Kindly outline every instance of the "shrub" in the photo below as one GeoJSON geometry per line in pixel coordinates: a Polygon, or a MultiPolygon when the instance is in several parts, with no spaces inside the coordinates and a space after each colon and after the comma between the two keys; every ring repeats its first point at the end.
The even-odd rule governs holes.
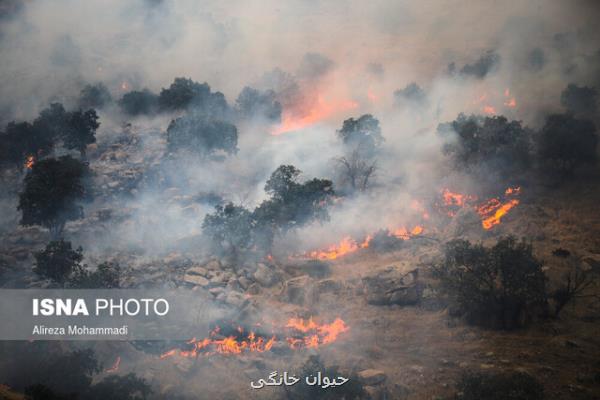
{"type": "Polygon", "coordinates": [[[237,151],[238,132],[236,126],[230,123],[222,121],[209,119],[199,114],[193,113],[174,120],[170,124],[167,130],[167,139],[169,150],[173,151],[186,150],[203,157],[210,155],[218,151],[222,151],[228,154],[235,154],[237,151]]]}
{"type": "Polygon", "coordinates": [[[343,140],[344,144],[356,149],[365,157],[372,157],[384,141],[379,124],[379,121],[370,114],[366,114],[357,119],[351,118],[344,121],[342,128],[337,132],[339,137],[343,140]]]}
{"type": "Polygon", "coordinates": [[[98,288],[120,288],[121,271],[120,264],[108,262],[100,263],[96,268],[96,270],[91,272],[82,268],[76,270],[70,282],[73,287],[89,289],[98,288]]]}
{"type": "Polygon", "coordinates": [[[81,246],[73,251],[71,242],[61,240],[59,241],[50,241],[44,250],[34,253],[35,261],[34,272],[39,275],[45,278],[49,278],[59,283],[63,283],[75,273],[81,269],[81,262],[83,258],[82,250],[81,246]]]}
{"type": "Polygon", "coordinates": [[[598,94],[595,88],[585,86],[581,87],[571,83],[567,87],[561,94],[561,105],[565,107],[570,112],[590,115],[596,112],[597,108],[597,100],[598,94]]]}
{"type": "Polygon", "coordinates": [[[442,291],[448,295],[451,304],[459,315],[464,315],[469,323],[497,329],[511,329],[521,326],[531,317],[546,309],[546,278],[542,270],[542,263],[533,256],[531,245],[523,241],[518,243],[512,236],[499,240],[493,247],[487,248],[480,244],[473,245],[466,240],[455,240],[448,243],[445,249],[445,260],[434,268],[434,275],[440,280],[442,291]]]}
{"type": "Polygon", "coordinates": [[[119,106],[124,113],[135,116],[140,115],[149,115],[156,111],[158,106],[158,95],[155,94],[146,89],[139,91],[132,91],[125,94],[123,96],[118,102],[119,106]]]}
{"type": "Polygon", "coordinates": [[[112,97],[110,93],[106,87],[103,83],[98,83],[94,85],[87,85],[81,90],[78,101],[79,107],[84,108],[98,108],[100,109],[112,102],[112,97]]]}
{"type": "Polygon", "coordinates": [[[505,177],[513,175],[526,169],[530,164],[531,140],[532,136],[531,131],[523,127],[519,121],[508,121],[505,116],[483,117],[473,115],[468,117],[461,113],[455,121],[445,124],[441,124],[437,130],[442,134],[454,133],[457,137],[449,142],[443,147],[443,152],[451,158],[456,168],[470,172],[479,172],[482,166],[487,166],[489,170],[496,171],[505,177]]]}
{"type": "Polygon", "coordinates": [[[567,175],[572,173],[576,167],[585,164],[594,164],[596,161],[596,149],[598,142],[598,137],[596,133],[596,127],[592,121],[584,119],[578,119],[570,114],[554,114],[548,116],[538,138],[538,155],[549,173],[553,173],[558,172],[567,175]]]}

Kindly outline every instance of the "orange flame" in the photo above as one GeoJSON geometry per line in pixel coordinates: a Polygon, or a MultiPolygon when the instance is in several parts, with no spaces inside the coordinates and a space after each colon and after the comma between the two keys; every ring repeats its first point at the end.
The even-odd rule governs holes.
{"type": "Polygon", "coordinates": [[[489,230],[494,226],[499,224],[502,217],[507,214],[509,210],[519,204],[519,200],[513,199],[508,202],[501,205],[495,210],[493,215],[487,217],[482,220],[482,225],[484,229],[489,230]]]}
{"type": "Polygon", "coordinates": [[[35,165],[35,157],[32,155],[31,155],[27,157],[24,165],[26,169],[32,170],[34,163],[35,165]]]}
{"type": "Polygon", "coordinates": [[[111,373],[113,373],[118,371],[120,366],[121,361],[121,357],[119,356],[118,356],[115,361],[113,365],[104,372],[111,373]]]}
{"type": "MultiPolygon", "coordinates": [[[[217,328],[210,333],[210,337],[199,340],[194,338],[185,343],[192,348],[188,350],[174,349],[170,350],[160,355],[160,360],[177,355],[184,357],[196,357],[200,355],[208,356],[215,354],[230,355],[245,352],[262,352],[269,351],[278,340],[275,335],[267,339],[263,337],[257,337],[255,333],[251,331],[246,335],[241,335],[240,337],[230,336],[220,339],[213,338],[221,330],[217,328]]],[[[348,327],[342,319],[336,318],[331,324],[317,324],[312,317],[305,321],[299,318],[290,318],[284,327],[291,336],[283,338],[290,348],[295,349],[303,347],[312,348],[331,343],[337,340],[339,335],[348,331],[348,327]]],[[[237,327],[240,334],[244,333],[243,328],[237,327]]]]}
{"type": "Polygon", "coordinates": [[[486,114],[490,115],[494,115],[497,113],[495,108],[493,106],[489,105],[485,105],[483,108],[483,112],[486,114]]]}
{"type": "Polygon", "coordinates": [[[352,100],[331,101],[326,99],[324,96],[319,94],[317,97],[316,102],[308,111],[305,115],[299,117],[296,112],[284,110],[282,118],[282,122],[276,129],[272,131],[272,135],[279,135],[287,132],[296,131],[305,128],[336,114],[341,112],[345,112],[356,109],[359,107],[358,103],[352,100]]]}
{"type": "MultiPolygon", "coordinates": [[[[477,211],[482,218],[482,227],[487,230],[491,229],[494,226],[500,224],[502,218],[513,208],[519,204],[519,200],[514,198],[504,202],[502,202],[497,198],[493,198],[478,207],[477,206],[477,211]]],[[[519,196],[520,192],[520,187],[510,187],[505,190],[505,197],[519,196]]]]}

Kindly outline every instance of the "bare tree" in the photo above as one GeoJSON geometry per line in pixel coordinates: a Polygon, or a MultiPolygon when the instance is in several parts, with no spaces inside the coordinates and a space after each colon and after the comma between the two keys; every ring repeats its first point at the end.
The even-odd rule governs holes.
{"type": "Polygon", "coordinates": [[[362,192],[366,191],[373,179],[377,170],[376,161],[372,161],[362,156],[359,150],[357,148],[347,156],[343,156],[335,159],[336,163],[340,166],[340,175],[343,182],[348,184],[351,187],[352,191],[358,191],[362,192]]]}

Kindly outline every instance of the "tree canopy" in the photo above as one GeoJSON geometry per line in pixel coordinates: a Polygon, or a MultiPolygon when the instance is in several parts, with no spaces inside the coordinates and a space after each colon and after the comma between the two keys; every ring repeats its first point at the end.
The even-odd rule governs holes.
{"type": "Polygon", "coordinates": [[[52,158],[41,160],[35,163],[24,179],[24,190],[20,193],[18,208],[22,213],[21,224],[25,226],[36,225],[41,225],[49,229],[53,238],[57,238],[61,233],[67,221],[83,218],[83,210],[80,202],[85,199],[88,194],[84,184],[84,179],[88,173],[88,168],[84,163],[69,156],[64,156],[57,159],[52,158]]]}
{"type": "Polygon", "coordinates": [[[584,164],[596,163],[596,150],[598,142],[598,136],[596,133],[596,127],[592,121],[584,119],[578,119],[571,114],[554,114],[548,116],[538,138],[538,151],[542,162],[546,164],[550,171],[558,171],[564,173],[570,173],[577,167],[584,164]]]}
{"type": "Polygon", "coordinates": [[[456,120],[439,126],[437,131],[443,134],[457,135],[444,146],[444,153],[451,157],[454,164],[457,168],[469,171],[475,171],[485,165],[502,175],[506,175],[526,169],[530,164],[531,139],[532,135],[530,131],[522,126],[520,121],[509,121],[505,116],[482,117],[472,115],[468,117],[461,113],[456,120]]]}
{"type": "Polygon", "coordinates": [[[125,93],[121,99],[119,99],[118,104],[122,111],[127,114],[135,116],[140,115],[148,115],[156,111],[158,107],[158,96],[147,89],[144,89],[140,91],[132,91],[125,93]]]}
{"type": "Polygon", "coordinates": [[[562,91],[560,100],[562,105],[570,112],[577,114],[592,115],[597,111],[597,100],[598,94],[596,88],[584,86],[579,86],[571,83],[562,91]]]}
{"type": "Polygon", "coordinates": [[[203,114],[191,113],[171,121],[167,131],[167,139],[169,150],[173,151],[186,150],[204,157],[219,151],[223,151],[228,154],[233,154],[237,152],[237,148],[238,132],[236,126],[228,122],[206,118],[203,114]]]}
{"type": "Polygon", "coordinates": [[[379,121],[370,114],[365,114],[358,118],[359,119],[350,118],[344,121],[341,129],[337,132],[339,137],[342,139],[345,144],[360,151],[362,155],[369,157],[373,156],[384,141],[379,124],[379,121]]]}
{"type": "Polygon", "coordinates": [[[281,104],[277,101],[275,91],[269,90],[262,92],[256,89],[249,87],[245,87],[240,93],[236,101],[236,110],[241,117],[246,118],[262,118],[274,122],[280,122],[282,110],[281,104]]]}

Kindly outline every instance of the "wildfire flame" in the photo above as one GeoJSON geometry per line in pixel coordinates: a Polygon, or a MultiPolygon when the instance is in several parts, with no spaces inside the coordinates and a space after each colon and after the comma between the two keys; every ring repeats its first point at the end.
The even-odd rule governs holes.
{"type": "Polygon", "coordinates": [[[331,324],[318,324],[312,317],[307,320],[299,318],[290,318],[284,327],[286,336],[279,339],[275,334],[268,338],[258,336],[252,331],[247,332],[241,327],[237,327],[237,334],[219,338],[220,330],[219,326],[209,333],[209,337],[201,339],[194,338],[186,342],[186,349],[172,349],[160,355],[160,359],[164,359],[178,355],[184,357],[197,357],[201,355],[208,356],[216,354],[228,355],[239,354],[243,352],[263,352],[271,350],[274,345],[279,342],[286,343],[290,349],[307,348],[313,348],[335,342],[340,334],[347,332],[349,328],[342,319],[336,318],[331,324]]]}
{"type": "Polygon", "coordinates": [[[276,129],[272,131],[272,135],[279,135],[287,132],[296,131],[305,128],[325,119],[338,113],[350,111],[358,108],[358,103],[352,100],[348,100],[334,101],[326,99],[324,95],[317,95],[315,104],[309,108],[308,112],[299,117],[296,112],[288,110],[283,110],[282,122],[276,129]]]}
{"type": "Polygon", "coordinates": [[[24,164],[25,168],[31,170],[33,166],[35,163],[35,157],[32,155],[31,155],[27,157],[25,162],[24,164]]]}
{"type": "Polygon", "coordinates": [[[482,219],[482,227],[487,230],[491,229],[494,226],[499,224],[501,219],[513,208],[519,204],[519,199],[513,198],[520,194],[520,187],[510,187],[505,190],[503,200],[497,197],[489,199],[482,203],[474,204],[477,200],[477,197],[458,193],[445,189],[442,192],[442,199],[448,216],[453,217],[456,213],[457,209],[467,206],[473,206],[482,219]]]}
{"type": "Polygon", "coordinates": [[[119,356],[118,356],[113,365],[104,372],[111,373],[113,373],[118,371],[120,366],[121,361],[121,357],[119,356]]]}
{"type": "MultiPolygon", "coordinates": [[[[310,258],[324,260],[333,260],[358,251],[358,250],[368,248],[372,239],[372,235],[367,235],[362,241],[358,242],[349,236],[344,237],[339,243],[331,245],[325,249],[319,250],[315,250],[302,254],[301,257],[306,258],[310,258]]],[[[424,227],[420,225],[416,225],[410,229],[403,227],[393,229],[389,229],[391,235],[403,240],[407,240],[424,232],[424,227]]]]}
{"type": "MultiPolygon", "coordinates": [[[[519,200],[514,198],[505,200],[505,202],[500,201],[498,198],[493,198],[476,208],[477,212],[482,218],[482,225],[484,229],[489,230],[494,226],[499,224],[502,217],[503,217],[513,208],[519,204],[519,200]]],[[[508,187],[504,194],[507,198],[519,195],[520,193],[520,187],[513,187],[515,188],[508,187]]]]}

